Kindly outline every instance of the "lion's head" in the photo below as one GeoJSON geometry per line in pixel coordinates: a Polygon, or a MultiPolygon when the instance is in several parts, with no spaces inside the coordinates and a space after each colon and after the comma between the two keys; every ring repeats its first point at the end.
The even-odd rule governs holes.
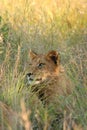
{"type": "Polygon", "coordinates": [[[59,75],[59,73],[63,72],[64,70],[65,69],[61,68],[60,61],[60,54],[56,51],[53,50],[51,51],[46,54],[37,54],[32,51],[29,52],[29,57],[30,55],[31,62],[29,66],[29,71],[28,69],[27,77],[28,83],[29,85],[34,84],[34,85],[37,84],[44,82],[46,80],[51,77],[55,77],[59,75]]]}

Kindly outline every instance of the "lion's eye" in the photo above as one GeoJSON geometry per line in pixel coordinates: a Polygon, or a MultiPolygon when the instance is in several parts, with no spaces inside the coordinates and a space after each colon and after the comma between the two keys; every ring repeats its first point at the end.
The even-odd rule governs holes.
{"type": "Polygon", "coordinates": [[[45,64],[44,63],[40,63],[38,66],[39,69],[43,68],[45,64]]]}

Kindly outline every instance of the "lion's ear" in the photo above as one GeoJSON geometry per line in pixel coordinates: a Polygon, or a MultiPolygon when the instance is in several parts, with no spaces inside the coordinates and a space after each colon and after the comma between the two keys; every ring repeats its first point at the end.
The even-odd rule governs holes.
{"type": "Polygon", "coordinates": [[[37,56],[37,54],[31,50],[29,52],[29,56],[31,60],[35,59],[37,56]]]}
{"type": "Polygon", "coordinates": [[[47,57],[48,61],[50,59],[57,65],[61,64],[60,63],[60,54],[56,51],[53,50],[49,52],[46,57],[47,57]]]}

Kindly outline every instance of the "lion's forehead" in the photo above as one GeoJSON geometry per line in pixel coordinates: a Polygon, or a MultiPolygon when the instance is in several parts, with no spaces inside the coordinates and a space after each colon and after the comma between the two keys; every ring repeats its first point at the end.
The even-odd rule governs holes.
{"type": "Polygon", "coordinates": [[[35,63],[42,63],[46,62],[46,59],[44,55],[40,55],[36,57],[33,61],[35,63]]]}

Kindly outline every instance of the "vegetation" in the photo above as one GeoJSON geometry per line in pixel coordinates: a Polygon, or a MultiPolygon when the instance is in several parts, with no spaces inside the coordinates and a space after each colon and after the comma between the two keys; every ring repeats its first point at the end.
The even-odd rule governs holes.
{"type": "MultiPolygon", "coordinates": [[[[40,130],[59,130],[63,129],[65,130],[69,130],[69,124],[67,124],[67,119],[70,123],[74,121],[73,125],[75,130],[87,130],[87,0],[72,0],[74,1],[69,0],[63,1],[65,0],[55,0],[57,1],[51,0],[11,0],[0,0],[0,101],[8,105],[12,110],[20,115],[22,121],[23,127],[27,130],[31,130],[31,129],[35,130],[39,129],[40,130]],[[76,87],[72,95],[66,98],[61,96],[59,100],[60,100],[60,105],[53,104],[47,108],[44,108],[42,103],[38,99],[35,94],[32,95],[30,88],[26,86],[25,80],[25,76],[27,72],[29,64],[29,59],[28,55],[29,49],[31,49],[39,53],[45,53],[49,50],[58,50],[61,55],[61,61],[66,70],[67,73],[76,87]],[[56,123],[55,121],[56,113],[61,109],[64,116],[64,120],[60,120],[60,123],[56,123]],[[68,118],[65,110],[66,105],[70,109],[70,114],[68,118]],[[27,115],[25,119],[23,115],[27,115]],[[29,127],[25,127],[27,123],[29,127]]],[[[7,130],[17,130],[17,122],[13,125],[6,119],[6,115],[3,112],[4,106],[0,110],[0,129],[7,130]]],[[[24,129],[21,126],[18,130],[24,129]]]]}

